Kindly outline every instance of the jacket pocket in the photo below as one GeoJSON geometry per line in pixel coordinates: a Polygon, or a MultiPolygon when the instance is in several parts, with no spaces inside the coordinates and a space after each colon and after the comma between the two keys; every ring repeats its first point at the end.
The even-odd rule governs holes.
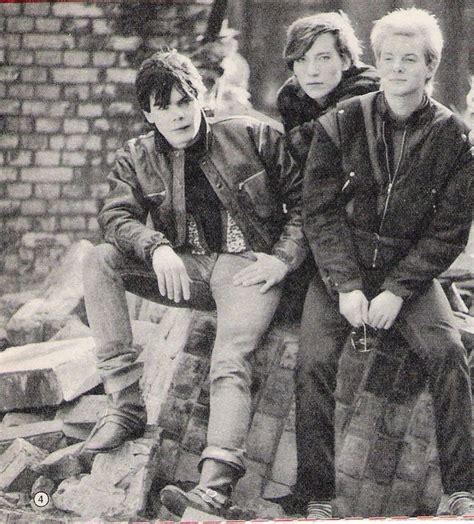
{"type": "Polygon", "coordinates": [[[166,199],[168,192],[167,190],[164,190],[160,192],[155,192],[146,194],[145,197],[150,203],[151,206],[161,205],[166,199]]]}
{"type": "Polygon", "coordinates": [[[274,215],[276,207],[276,200],[268,179],[267,174],[265,170],[261,170],[242,181],[238,184],[239,193],[245,195],[245,199],[260,217],[265,218],[269,218],[274,215]]]}

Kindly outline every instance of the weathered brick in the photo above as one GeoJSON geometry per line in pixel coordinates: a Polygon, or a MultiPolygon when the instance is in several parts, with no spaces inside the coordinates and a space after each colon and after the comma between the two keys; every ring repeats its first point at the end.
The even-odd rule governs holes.
{"type": "Polygon", "coordinates": [[[159,415],[158,424],[171,433],[180,440],[184,435],[193,407],[193,402],[188,400],[179,399],[169,395],[163,403],[161,411],[159,415]]]}
{"type": "Polygon", "coordinates": [[[93,64],[97,66],[109,67],[114,65],[117,55],[113,52],[97,51],[92,54],[93,60],[93,64]]]}
{"type": "Polygon", "coordinates": [[[35,184],[35,195],[37,198],[49,200],[50,199],[58,199],[60,192],[60,188],[59,184],[35,184]]]}
{"type": "Polygon", "coordinates": [[[50,109],[49,116],[60,116],[69,115],[73,113],[74,109],[74,104],[70,102],[66,101],[61,101],[50,105],[50,109]]]}
{"type": "Polygon", "coordinates": [[[72,36],[64,34],[52,35],[28,34],[24,36],[23,43],[24,47],[32,49],[74,49],[74,39],[72,36]]]}
{"type": "Polygon", "coordinates": [[[45,68],[31,67],[26,67],[21,70],[21,78],[23,82],[42,83],[47,82],[47,71],[45,68]]]}
{"type": "Polygon", "coordinates": [[[48,15],[50,11],[50,3],[46,2],[45,3],[23,4],[23,10],[25,15],[42,16],[48,15]]]}
{"type": "Polygon", "coordinates": [[[8,116],[5,120],[5,131],[13,133],[29,133],[33,132],[34,126],[34,119],[27,117],[20,117],[8,116]]]}
{"type": "Polygon", "coordinates": [[[17,100],[12,99],[10,100],[0,100],[0,114],[4,115],[11,114],[18,114],[20,109],[20,102],[17,100]]]}
{"type": "MultiPolygon", "coordinates": [[[[31,226],[32,222],[30,217],[17,216],[8,220],[8,228],[18,232],[26,232],[31,231],[31,226]]],[[[18,257],[14,257],[17,260],[15,268],[18,269],[19,266],[18,261],[18,257]]]]}
{"type": "Polygon", "coordinates": [[[91,196],[94,198],[102,198],[106,196],[108,194],[109,190],[109,185],[106,183],[100,183],[98,184],[93,184],[90,188],[91,196]]]}
{"type": "Polygon", "coordinates": [[[51,136],[49,143],[50,143],[50,148],[56,150],[61,150],[65,147],[66,139],[63,135],[53,135],[55,136],[51,136]]]}
{"type": "Polygon", "coordinates": [[[117,96],[118,90],[116,84],[107,83],[109,84],[99,84],[92,86],[91,91],[91,97],[100,101],[100,102],[104,102],[105,100],[109,100],[113,101],[117,96]]]}
{"type": "Polygon", "coordinates": [[[24,101],[22,104],[22,113],[25,115],[32,115],[36,116],[45,115],[49,114],[49,104],[41,101],[24,101]]]}
{"type": "Polygon", "coordinates": [[[87,120],[83,119],[65,119],[64,124],[64,132],[68,134],[75,134],[88,133],[89,129],[89,125],[87,120]]]}
{"type": "MultiPolygon", "coordinates": [[[[76,34],[74,35],[85,34],[89,34],[90,32],[91,20],[86,18],[75,18],[71,19],[64,19],[64,28],[66,32],[76,34]]],[[[78,45],[79,49],[82,46],[78,45]]]]}
{"type": "Polygon", "coordinates": [[[10,167],[3,166],[1,167],[0,168],[0,182],[9,182],[17,180],[18,169],[10,167]]]}
{"type": "Polygon", "coordinates": [[[21,72],[21,68],[18,66],[3,66],[0,70],[0,82],[5,83],[10,83],[17,82],[20,76],[21,72]]]}
{"type": "Polygon", "coordinates": [[[369,480],[364,480],[356,502],[355,513],[358,517],[372,517],[383,515],[382,509],[389,493],[389,486],[381,485],[369,480]]]}
{"type": "Polygon", "coordinates": [[[64,51],[64,65],[69,66],[78,67],[87,65],[89,62],[90,53],[83,51],[64,51]]]}
{"type": "Polygon", "coordinates": [[[362,478],[364,471],[367,458],[370,448],[370,443],[367,439],[348,434],[345,439],[340,455],[336,459],[337,468],[348,475],[355,478],[362,478]]]}
{"type": "Polygon", "coordinates": [[[30,165],[32,158],[32,151],[26,151],[17,149],[12,151],[8,151],[8,161],[9,165],[14,166],[26,166],[30,165]]]}
{"type": "Polygon", "coordinates": [[[134,114],[134,107],[132,103],[128,102],[114,102],[109,105],[107,112],[110,116],[125,115],[129,115],[134,114]]]}
{"type": "Polygon", "coordinates": [[[46,150],[44,151],[40,151],[35,154],[35,161],[36,165],[43,166],[51,166],[58,165],[60,160],[60,154],[58,151],[46,150]]]}
{"type": "Polygon", "coordinates": [[[111,68],[106,71],[106,81],[108,82],[119,83],[132,84],[135,82],[136,72],[134,69],[129,69],[111,68]]]}
{"type": "Polygon", "coordinates": [[[100,228],[99,225],[97,218],[93,217],[91,218],[89,218],[88,221],[87,227],[88,231],[95,231],[93,232],[99,231],[100,228]]]}
{"type": "Polygon", "coordinates": [[[94,135],[72,135],[67,137],[66,136],[65,148],[70,151],[73,151],[81,149],[99,151],[102,149],[102,141],[100,136],[94,135]]]}
{"type": "Polygon", "coordinates": [[[117,137],[111,136],[113,137],[108,137],[106,140],[106,145],[107,149],[115,151],[122,145],[120,139],[117,137]]]}
{"type": "Polygon", "coordinates": [[[57,231],[58,229],[57,225],[58,221],[56,217],[54,216],[50,216],[52,217],[35,217],[35,223],[37,223],[37,228],[42,231],[52,233],[57,231]]]}
{"type": "Polygon", "coordinates": [[[0,34],[0,48],[15,49],[20,49],[21,39],[20,35],[8,34],[4,33],[0,34]]]}
{"type": "Polygon", "coordinates": [[[107,47],[116,51],[136,51],[141,43],[141,38],[137,36],[122,36],[114,35],[109,39],[107,47]]]}
{"type": "Polygon", "coordinates": [[[34,19],[30,17],[9,17],[7,20],[7,30],[14,33],[18,32],[21,33],[28,32],[32,30],[34,25],[34,19]]]}
{"type": "Polygon", "coordinates": [[[104,34],[108,34],[112,32],[110,25],[107,20],[103,19],[95,19],[97,20],[93,20],[93,32],[97,34],[103,35],[104,34]]]}
{"type": "Polygon", "coordinates": [[[48,137],[42,134],[36,135],[25,135],[21,137],[21,146],[26,149],[37,150],[46,149],[48,142],[48,137]]]}
{"type": "Polygon", "coordinates": [[[22,50],[10,50],[8,53],[8,62],[13,65],[29,65],[33,63],[34,57],[33,53],[22,50]]]}
{"type": "Polygon", "coordinates": [[[401,457],[397,469],[397,476],[398,478],[410,481],[421,482],[425,476],[428,466],[428,461],[426,460],[427,450],[427,446],[425,442],[411,438],[408,442],[404,442],[401,457]]]}
{"type": "Polygon", "coordinates": [[[30,199],[21,203],[21,210],[22,214],[27,215],[44,215],[46,212],[46,202],[42,200],[30,199]]]}
{"type": "Polygon", "coordinates": [[[63,68],[63,69],[52,70],[53,78],[55,82],[72,84],[77,83],[92,83],[98,81],[98,69],[94,68],[63,68]]]}
{"type": "MultiPolygon", "coordinates": [[[[198,465],[200,460],[200,456],[196,454],[189,453],[185,451],[181,451],[179,454],[175,474],[175,480],[178,481],[180,480],[185,481],[198,482],[199,478],[198,465]]],[[[165,476],[169,472],[163,472],[165,476]]]]}
{"type": "Polygon", "coordinates": [[[48,18],[36,18],[35,21],[35,27],[37,31],[42,32],[58,33],[61,29],[62,22],[60,19],[48,18]]]}
{"type": "Polygon", "coordinates": [[[62,64],[62,51],[49,51],[41,50],[35,52],[35,60],[36,64],[41,65],[58,65],[62,64]]]}
{"type": "Polygon", "coordinates": [[[109,120],[104,118],[100,118],[95,120],[94,120],[92,124],[94,129],[101,131],[109,131],[111,127],[109,120]]]}
{"type": "Polygon", "coordinates": [[[0,4],[0,14],[7,16],[19,15],[21,11],[21,4],[7,3],[5,4],[0,4]]]}
{"type": "Polygon", "coordinates": [[[61,90],[60,86],[57,86],[49,84],[39,85],[35,86],[35,97],[40,99],[51,100],[57,100],[60,98],[60,94],[61,90]]]}
{"type": "Polygon", "coordinates": [[[103,113],[103,109],[101,104],[81,104],[78,108],[78,116],[83,117],[98,117],[102,115],[103,113]]]}
{"type": "Polygon", "coordinates": [[[14,148],[18,147],[19,139],[17,135],[9,134],[0,134],[0,148],[11,149],[9,148],[14,148]]]}
{"type": "Polygon", "coordinates": [[[97,18],[105,16],[102,10],[98,5],[93,4],[77,3],[73,2],[71,3],[57,3],[52,6],[52,11],[55,16],[62,17],[85,17],[97,18]]]}
{"type": "Polygon", "coordinates": [[[72,230],[81,231],[86,229],[86,219],[82,216],[76,216],[72,217],[60,217],[60,224],[61,230],[67,231],[72,230]]]}
{"type": "Polygon", "coordinates": [[[36,131],[42,133],[52,133],[60,131],[61,124],[61,120],[57,118],[37,118],[36,121],[36,131]]]}
{"type": "Polygon", "coordinates": [[[419,508],[420,496],[422,485],[417,483],[401,480],[395,480],[391,487],[391,492],[384,511],[384,515],[405,516],[409,517],[413,515],[415,511],[419,508]]]}
{"type": "Polygon", "coordinates": [[[87,164],[87,156],[85,153],[75,152],[63,152],[62,157],[61,164],[65,166],[83,166],[87,164]]]}
{"type": "MultiPolygon", "coordinates": [[[[2,199],[0,202],[0,216],[5,217],[9,217],[9,218],[17,216],[20,213],[21,205],[20,201],[16,201],[12,200],[2,199]]],[[[11,224],[9,221],[9,228],[12,229],[11,224]]]]}
{"type": "MultiPolygon", "coordinates": [[[[91,214],[95,215],[97,212],[97,204],[95,200],[83,200],[79,201],[69,200],[63,200],[52,203],[49,209],[50,214],[55,214],[70,215],[75,214],[80,215],[91,214]]],[[[64,169],[70,169],[68,168],[61,168],[64,169]]]]}
{"type": "Polygon", "coordinates": [[[88,85],[77,85],[73,86],[64,86],[64,97],[69,100],[73,99],[78,100],[89,100],[89,94],[90,90],[88,85]]]}
{"type": "MultiPolygon", "coordinates": [[[[62,196],[69,198],[81,198],[85,196],[85,186],[77,184],[64,184],[62,187],[62,196]]],[[[75,155],[80,155],[85,156],[80,153],[68,153],[75,155]]]]}
{"type": "Polygon", "coordinates": [[[73,169],[66,167],[44,167],[40,168],[25,168],[21,170],[21,180],[25,181],[40,182],[38,183],[47,182],[69,182],[73,177],[73,169]]]}
{"type": "Polygon", "coordinates": [[[4,64],[5,62],[5,54],[6,54],[4,49],[0,49],[0,64],[4,64]]]}
{"type": "Polygon", "coordinates": [[[372,447],[371,452],[368,458],[366,466],[366,477],[374,480],[380,483],[390,483],[394,475],[400,456],[402,450],[403,442],[397,439],[383,437],[379,435],[372,447]]]}
{"type": "Polygon", "coordinates": [[[273,456],[276,449],[277,439],[281,429],[282,421],[272,416],[256,413],[253,419],[251,428],[249,434],[247,448],[249,458],[268,464],[272,463],[273,456]]]}
{"type": "Polygon", "coordinates": [[[30,197],[32,193],[32,183],[17,183],[15,184],[10,184],[7,188],[7,193],[10,198],[17,199],[25,199],[30,197]]]}
{"type": "Polygon", "coordinates": [[[9,96],[18,99],[30,99],[34,98],[34,86],[27,84],[15,84],[9,86],[9,91],[8,89],[9,96]]]}

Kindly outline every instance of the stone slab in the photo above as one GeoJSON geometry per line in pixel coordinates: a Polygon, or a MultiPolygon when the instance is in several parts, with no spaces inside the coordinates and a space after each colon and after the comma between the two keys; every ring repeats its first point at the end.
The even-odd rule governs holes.
{"type": "Polygon", "coordinates": [[[19,409],[59,405],[65,401],[69,401],[90,390],[100,383],[100,379],[96,371],[93,351],[94,343],[92,337],[68,340],[41,343],[9,348],[0,355],[0,364],[2,387],[2,394],[0,398],[0,411],[8,411],[19,409]]]}
{"type": "Polygon", "coordinates": [[[56,419],[60,419],[69,424],[95,424],[100,417],[105,411],[107,403],[107,395],[84,395],[72,403],[60,407],[56,414],[56,419]]]}
{"type": "Polygon", "coordinates": [[[43,413],[36,413],[14,412],[10,412],[5,414],[2,421],[2,425],[6,427],[19,426],[27,424],[42,422],[52,419],[54,415],[52,417],[50,413],[46,411],[43,413]]]}
{"type": "Polygon", "coordinates": [[[0,429],[0,452],[4,451],[17,439],[23,439],[36,446],[50,452],[54,451],[59,447],[63,447],[64,441],[63,423],[59,420],[48,421],[4,428],[0,429]]]}
{"type": "Polygon", "coordinates": [[[37,465],[47,456],[47,452],[31,444],[24,439],[18,438],[5,451],[0,457],[0,491],[21,491],[25,489],[29,490],[38,476],[33,472],[33,468],[37,465]]]}
{"type": "Polygon", "coordinates": [[[43,459],[38,465],[34,467],[34,471],[53,480],[62,480],[77,475],[90,472],[92,464],[92,456],[87,454],[81,454],[83,443],[81,442],[55,451],[43,459]]]}

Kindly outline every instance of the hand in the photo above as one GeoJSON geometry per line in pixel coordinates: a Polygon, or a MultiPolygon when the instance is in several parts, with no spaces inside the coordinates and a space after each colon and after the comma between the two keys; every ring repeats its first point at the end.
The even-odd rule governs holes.
{"type": "Polygon", "coordinates": [[[260,289],[260,293],[265,293],[273,286],[283,280],[289,271],[289,266],[274,256],[263,253],[255,253],[257,260],[253,263],[236,274],[233,279],[233,284],[237,286],[241,285],[245,287],[257,284],[264,282],[264,284],[260,289]]]}
{"type": "Polygon", "coordinates": [[[190,300],[190,280],[183,262],[170,246],[164,245],[155,249],[153,253],[152,262],[153,268],[156,274],[160,293],[163,296],[167,296],[169,300],[179,303],[181,299],[190,300]]]}
{"type": "Polygon", "coordinates": [[[340,312],[353,327],[358,327],[368,322],[368,301],[361,290],[355,290],[345,293],[339,293],[339,308],[340,312]]]}
{"type": "Polygon", "coordinates": [[[395,321],[400,311],[403,304],[403,298],[400,297],[387,290],[386,290],[381,293],[371,300],[368,315],[368,323],[373,327],[379,329],[389,329],[395,321]]]}

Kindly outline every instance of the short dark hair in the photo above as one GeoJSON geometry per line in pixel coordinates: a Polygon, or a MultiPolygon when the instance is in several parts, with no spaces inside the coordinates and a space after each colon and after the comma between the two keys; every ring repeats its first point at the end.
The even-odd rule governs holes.
{"type": "Polygon", "coordinates": [[[290,70],[293,70],[293,63],[304,55],[313,44],[317,37],[325,33],[329,33],[334,34],[336,49],[341,57],[347,57],[352,65],[358,65],[362,51],[362,46],[356,35],[348,17],[343,11],[338,12],[318,13],[318,14],[298,19],[291,24],[287,31],[287,39],[283,56],[290,70]]]}
{"type": "Polygon", "coordinates": [[[189,58],[179,53],[175,49],[167,48],[162,48],[143,61],[137,73],[135,83],[136,95],[141,109],[150,113],[150,96],[154,93],[156,102],[160,107],[165,107],[169,104],[171,92],[174,87],[184,94],[196,98],[206,90],[200,74],[189,58]]]}

